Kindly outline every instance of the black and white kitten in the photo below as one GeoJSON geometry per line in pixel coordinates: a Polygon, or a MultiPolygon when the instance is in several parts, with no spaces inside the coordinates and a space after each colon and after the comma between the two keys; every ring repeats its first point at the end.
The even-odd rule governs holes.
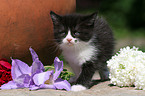
{"type": "Polygon", "coordinates": [[[62,51],[64,58],[68,63],[72,69],[75,74],[75,77],[71,78],[70,81],[76,84],[71,87],[72,92],[73,91],[79,91],[84,90],[90,87],[92,78],[96,70],[99,70],[99,73],[102,81],[107,80],[108,80],[109,72],[107,68],[107,66],[106,61],[111,58],[113,52],[114,46],[113,41],[114,41],[112,33],[112,31],[106,22],[101,18],[97,17],[97,12],[89,15],[83,15],[73,14],[61,16],[51,11],[50,14],[53,22],[54,32],[54,38],[56,41],[59,47],[62,51]]]}

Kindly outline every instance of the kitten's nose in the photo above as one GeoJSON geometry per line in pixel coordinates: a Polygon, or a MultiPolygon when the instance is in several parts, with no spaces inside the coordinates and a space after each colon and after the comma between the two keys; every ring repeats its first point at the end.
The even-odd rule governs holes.
{"type": "Polygon", "coordinates": [[[72,39],[68,38],[67,41],[70,43],[72,39]]]}

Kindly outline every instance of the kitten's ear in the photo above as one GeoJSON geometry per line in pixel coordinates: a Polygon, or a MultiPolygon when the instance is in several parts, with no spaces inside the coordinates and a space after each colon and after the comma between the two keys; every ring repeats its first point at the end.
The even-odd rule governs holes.
{"type": "Polygon", "coordinates": [[[86,19],[84,23],[85,23],[89,26],[93,25],[97,17],[97,13],[99,12],[96,12],[92,14],[87,16],[85,19],[86,19]]]}
{"type": "Polygon", "coordinates": [[[57,25],[58,24],[59,24],[61,18],[62,17],[58,15],[52,11],[50,11],[50,15],[53,22],[53,24],[57,25]]]}
{"type": "Polygon", "coordinates": [[[98,12],[96,12],[90,15],[92,23],[94,20],[95,22],[98,12]]]}

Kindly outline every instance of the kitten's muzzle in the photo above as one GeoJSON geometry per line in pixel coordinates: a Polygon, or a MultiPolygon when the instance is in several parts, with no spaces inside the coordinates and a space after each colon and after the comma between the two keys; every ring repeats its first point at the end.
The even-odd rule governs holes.
{"type": "Polygon", "coordinates": [[[67,40],[70,44],[72,40],[72,39],[68,38],[67,40]]]}

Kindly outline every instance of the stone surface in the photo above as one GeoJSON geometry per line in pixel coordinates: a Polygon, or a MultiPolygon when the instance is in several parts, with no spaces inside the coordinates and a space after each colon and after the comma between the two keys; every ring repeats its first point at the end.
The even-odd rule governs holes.
{"type": "MultiPolygon", "coordinates": [[[[135,88],[133,87],[120,88],[115,86],[110,87],[109,84],[111,83],[108,81],[104,82],[101,82],[95,85],[90,89],[84,91],[76,92],[71,92],[71,91],[69,92],[61,90],[44,89],[43,89],[35,91],[30,91],[27,89],[21,89],[5,90],[0,90],[0,96],[145,96],[145,91],[141,90],[135,90],[135,88]]],[[[95,74],[94,79],[98,79],[99,77],[99,75],[97,74],[95,74]]]]}

